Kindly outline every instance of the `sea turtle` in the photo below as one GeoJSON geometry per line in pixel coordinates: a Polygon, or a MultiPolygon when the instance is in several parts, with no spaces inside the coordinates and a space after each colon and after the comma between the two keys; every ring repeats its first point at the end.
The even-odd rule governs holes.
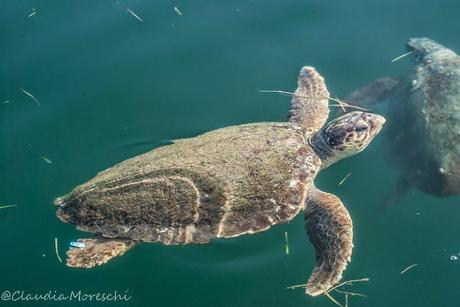
{"type": "Polygon", "coordinates": [[[391,165],[395,166],[402,174],[394,192],[385,201],[386,207],[400,199],[413,186],[424,192],[438,196],[444,196],[460,194],[460,57],[453,51],[428,38],[411,38],[406,45],[415,64],[415,70],[410,75],[400,78],[381,78],[359,89],[351,94],[348,99],[351,103],[363,106],[368,106],[380,101],[388,101],[388,117],[390,124],[385,134],[384,141],[387,159],[391,165]]]}
{"type": "Polygon", "coordinates": [[[350,113],[336,119],[325,125],[329,113],[328,102],[329,95],[323,77],[312,67],[303,67],[300,72],[297,89],[293,98],[288,123],[265,122],[228,127],[212,131],[193,138],[180,140],[125,161],[104,171],[66,195],[56,199],[57,215],[63,222],[76,224],[78,229],[98,234],[95,238],[77,240],[78,245],[68,251],[67,266],[91,268],[125,252],[140,242],[158,242],[165,244],[207,243],[213,238],[230,238],[263,231],[277,224],[289,222],[303,209],[305,213],[305,228],[316,251],[316,265],[305,291],[312,296],[319,295],[340,280],[352,253],[352,222],[349,214],[339,198],[316,188],[313,181],[318,172],[339,160],[363,150],[379,132],[385,120],[382,116],[361,112],[350,113]]]}

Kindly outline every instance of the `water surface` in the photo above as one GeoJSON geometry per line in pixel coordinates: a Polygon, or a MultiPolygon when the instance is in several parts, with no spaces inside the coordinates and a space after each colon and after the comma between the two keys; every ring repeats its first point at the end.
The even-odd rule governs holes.
{"type": "MultiPolygon", "coordinates": [[[[392,64],[390,60],[405,52],[404,43],[409,37],[428,36],[459,52],[460,5],[454,0],[424,1],[408,0],[356,1],[84,1],[3,1],[0,15],[0,203],[19,206],[0,210],[0,230],[2,234],[0,292],[22,290],[28,293],[83,291],[89,293],[127,290],[131,298],[128,302],[90,302],[92,306],[334,306],[326,297],[312,298],[305,296],[302,290],[285,290],[286,286],[305,282],[314,264],[314,252],[303,230],[303,216],[263,233],[227,240],[217,240],[208,245],[167,247],[156,244],[144,244],[104,266],[89,270],[69,269],[56,259],[53,238],[58,237],[62,258],[69,241],[87,235],[57,220],[51,201],[111,165],[164,144],[172,139],[187,137],[224,126],[259,121],[284,121],[289,107],[289,97],[257,92],[262,89],[294,90],[298,71],[302,65],[313,65],[325,76],[332,94],[343,97],[351,90],[377,77],[405,75],[412,67],[408,57],[392,64]],[[285,254],[284,232],[289,232],[290,255],[285,254]],[[32,93],[41,102],[39,106],[19,88],[32,93]],[[141,18],[142,23],[127,12],[128,7],[141,18]],[[173,10],[177,5],[182,15],[173,10]]],[[[322,189],[339,195],[348,207],[354,220],[355,244],[353,259],[346,272],[344,279],[369,277],[371,281],[351,289],[366,294],[367,298],[350,298],[350,306],[459,306],[460,261],[449,261],[450,256],[460,253],[459,197],[440,199],[414,191],[399,205],[381,214],[375,210],[397,181],[397,172],[389,167],[383,159],[381,141],[378,137],[364,153],[336,164],[320,174],[316,184],[322,189]],[[414,262],[420,265],[401,275],[400,271],[414,262]],[[353,173],[342,186],[337,184],[349,172],[353,173]]],[[[1,305],[79,305],[74,302],[2,302],[1,305]]]]}

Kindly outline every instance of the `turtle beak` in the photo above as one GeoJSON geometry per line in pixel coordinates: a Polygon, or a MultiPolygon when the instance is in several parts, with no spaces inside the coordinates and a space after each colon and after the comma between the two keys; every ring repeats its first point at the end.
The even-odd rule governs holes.
{"type": "Polygon", "coordinates": [[[64,196],[60,197],[59,197],[54,200],[54,205],[62,208],[66,206],[66,201],[68,197],[64,196]]]}
{"type": "Polygon", "coordinates": [[[370,134],[373,136],[377,135],[381,130],[383,126],[386,121],[384,117],[380,115],[376,114],[368,114],[369,122],[371,125],[370,134]]]}

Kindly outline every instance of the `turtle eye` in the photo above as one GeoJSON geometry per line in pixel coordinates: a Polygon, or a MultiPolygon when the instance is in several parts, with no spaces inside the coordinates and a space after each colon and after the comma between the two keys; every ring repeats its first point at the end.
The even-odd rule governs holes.
{"type": "Polygon", "coordinates": [[[355,129],[356,132],[363,132],[367,130],[368,128],[368,126],[363,124],[359,125],[357,125],[355,129]]]}
{"type": "Polygon", "coordinates": [[[333,139],[329,137],[327,140],[328,144],[331,146],[335,146],[336,145],[336,141],[333,139]]]}
{"type": "Polygon", "coordinates": [[[417,51],[419,50],[413,49],[409,51],[412,51],[412,55],[415,61],[421,61],[423,57],[421,53],[422,52],[417,51]]]}

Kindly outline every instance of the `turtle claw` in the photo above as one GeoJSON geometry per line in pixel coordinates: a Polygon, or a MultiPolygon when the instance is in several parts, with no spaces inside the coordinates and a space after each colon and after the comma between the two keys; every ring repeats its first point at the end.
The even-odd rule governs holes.
{"type": "Polygon", "coordinates": [[[66,196],[61,196],[63,197],[59,197],[54,200],[54,205],[58,207],[61,207],[62,208],[66,206],[66,202],[67,198],[66,196]]]}
{"type": "Polygon", "coordinates": [[[128,250],[136,245],[136,242],[131,240],[115,239],[99,237],[91,239],[78,239],[77,242],[73,242],[72,246],[66,253],[68,257],[66,263],[68,267],[91,268],[105,263],[114,257],[122,255],[128,250]]]}

